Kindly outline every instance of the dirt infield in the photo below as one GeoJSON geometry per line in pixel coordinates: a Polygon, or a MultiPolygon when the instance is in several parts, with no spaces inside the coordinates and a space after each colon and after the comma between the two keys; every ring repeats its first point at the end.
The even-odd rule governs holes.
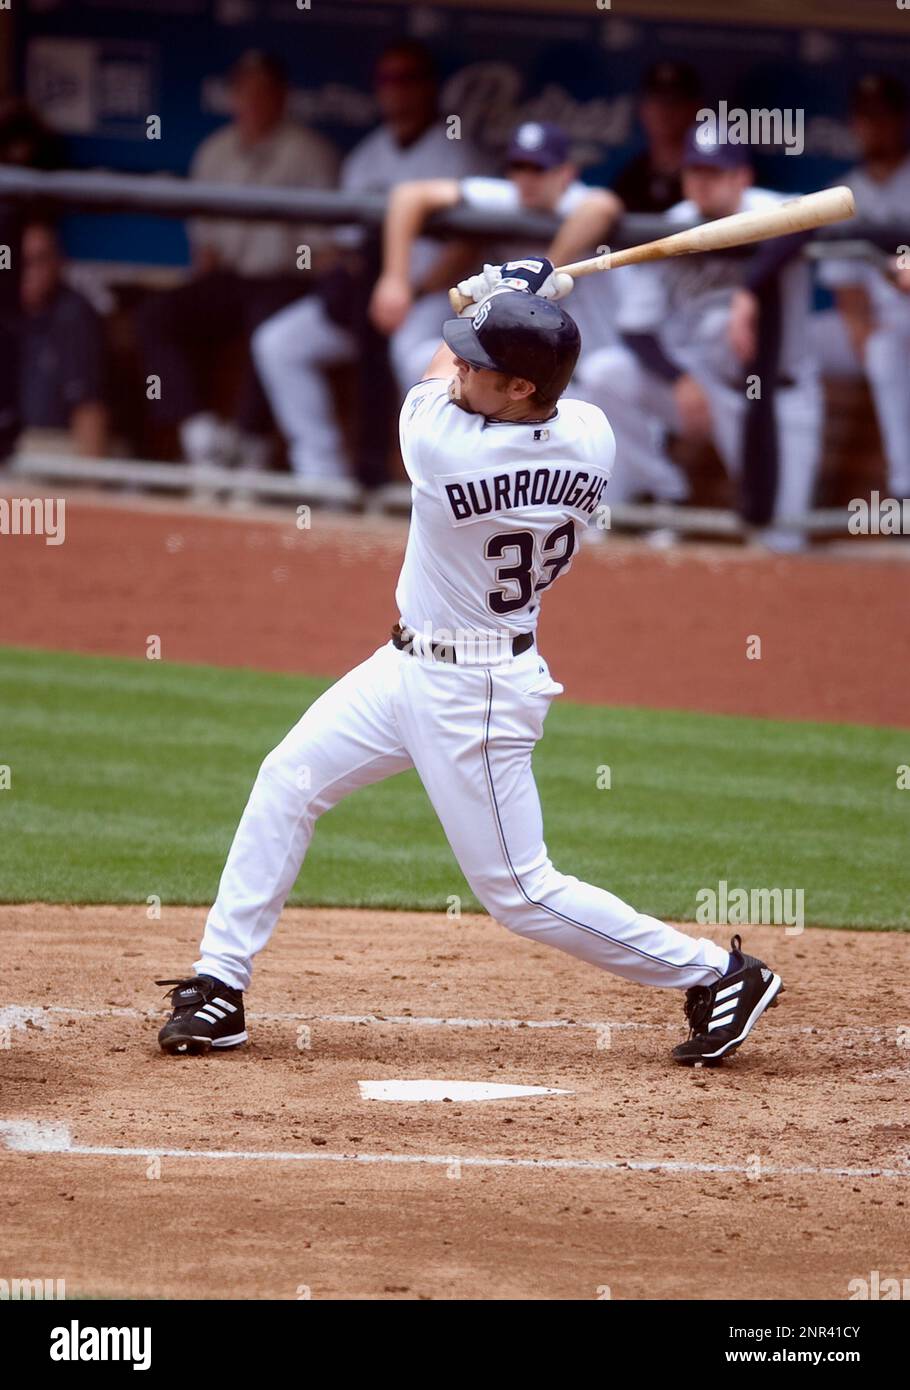
{"type": "MultiPolygon", "coordinates": [[[[882,938],[869,934],[755,929],[747,944],[775,960],[787,991],[738,1058],[721,1069],[686,1071],[666,1062],[682,1024],[678,995],[640,989],[513,937],[484,918],[310,910],[289,912],[261,963],[250,999],[252,1044],[245,1052],[204,1059],[166,1059],[155,1046],[160,996],[151,979],[189,965],[203,916],[196,910],[166,908],[161,922],[148,922],[143,908],[0,908],[0,929],[15,1011],[3,1015],[10,1047],[3,1056],[7,1151],[0,1145],[6,1266],[22,1276],[65,1278],[68,1293],[207,1298],[579,1298],[805,1298],[846,1299],[850,1279],[907,1274],[910,1132],[906,1110],[910,1065],[905,997],[880,971],[882,938]],[[505,1082],[565,1088],[570,1094],[470,1103],[398,1103],[361,1100],[357,1082],[401,1077],[505,1082]]],[[[910,937],[888,937],[889,980],[904,980],[910,967],[910,937]]]]}
{"type": "MultiPolygon", "coordinates": [[[[739,1057],[719,1070],[672,1068],[666,1053],[683,1032],[680,996],[640,989],[512,936],[486,919],[378,912],[291,910],[259,964],[250,1000],[252,1045],[242,1053],[202,1059],[164,1059],[155,1042],[162,997],[151,981],[190,967],[204,913],[170,907],[153,923],[142,908],[31,906],[0,907],[0,945],[9,968],[0,1007],[0,1143],[5,1273],[65,1280],[68,1294],[220,1298],[847,1298],[850,1280],[907,1276],[910,1190],[910,1023],[901,982],[910,966],[910,936],[750,929],[746,948],[773,959],[787,992],[739,1057]],[[357,1083],[401,1078],[548,1086],[569,1092],[482,1102],[393,1103],[362,1099],[357,1083]]],[[[898,641],[910,603],[910,565],[872,560],[774,559],[714,546],[662,554],[616,542],[582,551],[573,576],[545,604],[541,644],[570,699],[910,726],[910,649],[898,641]],[[762,661],[745,660],[748,635],[762,637],[762,661]]],[[[405,531],[397,523],[316,518],[310,532],[260,516],[217,518],[165,506],[89,504],[69,504],[65,545],[49,548],[37,537],[6,537],[0,551],[0,643],[144,657],[148,635],[160,635],[164,659],[335,675],[369,653],[388,633],[405,531]]]]}
{"type": "MultiPolygon", "coordinates": [[[[910,648],[902,638],[910,605],[910,563],[862,557],[845,561],[814,555],[782,559],[729,547],[687,547],[664,553],[627,542],[584,547],[570,579],[556,586],[542,608],[541,647],[571,700],[714,712],[910,726],[910,648]],[[745,657],[749,635],[762,638],[761,661],[745,657]]],[[[65,544],[47,547],[40,537],[8,537],[0,547],[0,642],[143,657],[150,633],[162,637],[162,658],[337,676],[383,643],[396,616],[394,586],[404,546],[404,525],[380,519],[345,520],[315,514],[310,531],[260,516],[229,519],[159,506],[94,505],[72,500],[67,507],[65,544]]]]}

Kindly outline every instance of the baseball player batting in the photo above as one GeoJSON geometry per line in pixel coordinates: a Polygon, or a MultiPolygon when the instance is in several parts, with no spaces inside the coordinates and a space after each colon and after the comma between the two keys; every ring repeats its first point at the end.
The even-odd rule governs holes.
{"type": "Polygon", "coordinates": [[[303,863],[317,819],[350,792],[415,767],[469,884],[490,915],[519,935],[555,946],[597,967],[642,984],[685,990],[690,1036],[671,1053],[679,1063],[715,1062],[737,1049],[782,989],[781,978],[732,939],[729,951],[707,939],[694,939],[624,903],[611,892],[556,870],[547,853],[531,759],[551,701],[563,688],[553,680],[535,638],[542,598],[571,567],[580,528],[589,524],[603,498],[615,452],[613,433],[601,409],[583,401],[561,399],[579,355],[580,336],[574,321],[556,301],[572,284],[545,259],[526,259],[491,268],[458,287],[474,314],[448,320],[424,379],[408,391],[400,415],[400,447],[412,487],[412,514],[407,547],[395,597],[399,616],[388,642],[320,697],[263,762],[235,835],[191,978],[165,980],[174,1009],[158,1036],[165,1053],[184,1054],[239,1047],[247,1041],[243,1003],[253,959],[269,940],[303,863]]]}

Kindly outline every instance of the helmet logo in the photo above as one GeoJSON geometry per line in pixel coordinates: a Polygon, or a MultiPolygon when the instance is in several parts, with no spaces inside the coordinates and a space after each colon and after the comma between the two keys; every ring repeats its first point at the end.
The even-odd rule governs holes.
{"type": "Polygon", "coordinates": [[[479,331],[488,317],[490,310],[493,296],[489,295],[486,299],[482,300],[472,320],[472,324],[475,332],[479,331]]]}

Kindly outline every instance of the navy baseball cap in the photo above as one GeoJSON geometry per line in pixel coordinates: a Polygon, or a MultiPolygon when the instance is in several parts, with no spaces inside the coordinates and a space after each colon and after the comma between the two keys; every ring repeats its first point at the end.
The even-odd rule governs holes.
{"type": "Polygon", "coordinates": [[[569,138],[560,126],[549,122],[523,122],[513,133],[505,158],[506,164],[531,164],[543,170],[551,169],[567,161],[570,155],[569,138]]]}
{"type": "Polygon", "coordinates": [[[874,116],[886,112],[901,114],[908,110],[908,92],[906,86],[897,78],[887,73],[870,73],[861,78],[853,90],[851,98],[851,109],[853,114],[874,116]]]}
{"type": "Polygon", "coordinates": [[[701,82],[697,71],[688,63],[666,60],[662,60],[648,69],[644,76],[641,89],[643,94],[675,101],[688,101],[697,99],[701,91],[701,82]]]}
{"type": "Polygon", "coordinates": [[[704,167],[727,171],[748,168],[752,166],[752,158],[747,145],[718,140],[708,125],[697,124],[691,128],[686,137],[682,162],[682,168],[704,167]]]}
{"type": "Polygon", "coordinates": [[[242,76],[251,75],[263,75],[278,85],[288,86],[288,71],[282,60],[276,54],[260,50],[247,50],[240,57],[230,70],[230,80],[235,81],[242,76]]]}

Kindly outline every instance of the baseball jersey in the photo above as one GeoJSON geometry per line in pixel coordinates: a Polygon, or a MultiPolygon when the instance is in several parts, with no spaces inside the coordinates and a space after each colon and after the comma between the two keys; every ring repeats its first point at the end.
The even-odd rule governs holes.
{"type": "Polygon", "coordinates": [[[73,410],[84,404],[104,400],[104,336],[100,319],[84,297],[69,286],[61,285],[48,303],[36,312],[23,314],[20,320],[19,335],[21,368],[19,376],[21,418],[24,425],[36,428],[65,429],[69,427],[73,410]]]}
{"type": "Polygon", "coordinates": [[[406,553],[395,596],[404,623],[419,634],[504,632],[513,635],[536,630],[542,593],[569,568],[577,547],[577,527],[589,524],[601,504],[615,454],[614,435],[604,415],[595,405],[563,398],[552,418],[542,422],[506,422],[466,412],[449,398],[448,380],[430,379],[410,388],[400,414],[400,448],[412,487],[412,513],[406,553]]]}
{"type": "MultiPolygon", "coordinates": [[[[616,343],[615,321],[617,310],[617,294],[611,275],[598,274],[579,279],[564,306],[578,325],[582,341],[582,353],[616,343]]],[[[461,181],[461,196],[466,205],[492,212],[516,213],[522,209],[517,184],[505,178],[469,177],[461,181]]],[[[577,180],[571,183],[563,193],[553,212],[561,219],[566,219],[595,189],[577,180]]],[[[491,253],[499,264],[526,256],[544,254],[547,247],[528,247],[527,242],[519,243],[498,243],[491,253]]]]}
{"type": "MultiPolygon", "coordinates": [[[[621,333],[656,333],[665,352],[687,370],[696,370],[702,364],[711,374],[738,384],[744,368],[727,347],[722,327],[735,289],[744,283],[744,258],[722,253],[678,257],[622,270],[616,277],[621,282],[618,326],[621,333]]],[[[780,374],[798,378],[806,366],[810,301],[810,272],[804,260],[798,256],[782,269],[782,308],[780,374]]],[[[751,187],[744,191],[738,211],[753,211],[773,206],[793,196],[751,187]]],[[[683,200],[666,213],[668,223],[690,224],[701,217],[694,203],[683,200]]]]}
{"type": "MultiPolygon", "coordinates": [[[[337,176],[337,157],[333,146],[322,136],[286,119],[267,135],[250,146],[244,145],[234,124],[228,124],[204,140],[195,153],[191,167],[192,179],[235,185],[326,189],[335,187],[337,176]]],[[[213,246],[223,265],[246,277],[295,273],[298,244],[324,238],[323,230],[282,221],[217,218],[193,218],[188,227],[193,244],[213,246]]]]}
{"type": "MultiPolygon", "coordinates": [[[[903,293],[875,266],[866,261],[831,259],[823,260],[819,267],[819,281],[831,290],[847,287],[861,287],[868,291],[876,320],[880,323],[899,323],[905,326],[910,322],[910,295],[903,293]]],[[[910,154],[885,181],[873,180],[861,165],[849,172],[842,181],[853,190],[858,217],[865,220],[897,225],[906,224],[910,216],[910,154]]]]}
{"type": "MultiPolygon", "coordinates": [[[[345,192],[387,194],[399,182],[440,178],[458,180],[480,168],[480,158],[469,141],[448,138],[445,125],[440,121],[433,124],[408,146],[400,146],[389,128],[383,124],[359,142],[343,162],[340,185],[345,192]]],[[[425,237],[416,239],[412,251],[410,271],[412,284],[424,278],[440,255],[440,242],[425,237]]],[[[362,228],[344,229],[338,239],[343,244],[361,244],[362,228]]]]}

